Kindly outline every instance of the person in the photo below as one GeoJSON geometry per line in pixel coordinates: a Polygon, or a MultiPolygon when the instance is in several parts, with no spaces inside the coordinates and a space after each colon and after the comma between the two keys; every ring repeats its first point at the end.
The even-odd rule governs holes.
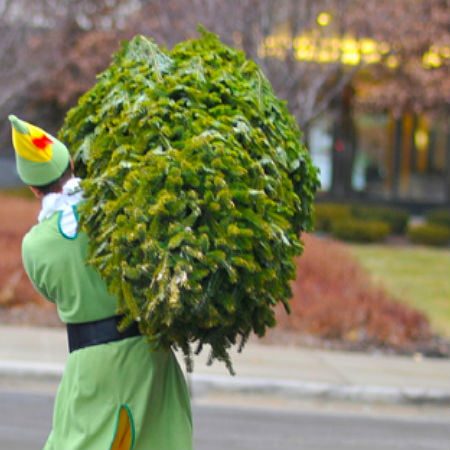
{"type": "Polygon", "coordinates": [[[22,257],[25,270],[37,291],[56,305],[59,318],[66,324],[70,351],[62,379],[56,395],[52,429],[43,450],[192,450],[192,424],[189,395],[184,377],[172,351],[153,349],[140,333],[136,323],[122,333],[116,327],[121,318],[116,315],[116,298],[109,293],[98,272],[86,263],[89,243],[88,236],[78,228],[78,205],[84,200],[79,178],[73,176],[73,165],[68,150],[64,144],[43,130],[12,115],[10,119],[18,174],[43,203],[37,222],[25,236],[22,245],[22,257]]]}

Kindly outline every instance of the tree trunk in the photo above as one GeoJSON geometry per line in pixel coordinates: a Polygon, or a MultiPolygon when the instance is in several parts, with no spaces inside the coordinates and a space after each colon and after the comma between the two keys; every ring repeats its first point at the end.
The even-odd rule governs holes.
{"type": "Polygon", "coordinates": [[[396,119],[395,124],[393,151],[394,152],[392,174],[392,189],[391,191],[392,199],[396,199],[399,195],[400,181],[400,172],[401,158],[402,148],[403,126],[403,117],[396,119]]]}
{"type": "Polygon", "coordinates": [[[446,166],[446,192],[447,202],[450,206],[450,120],[448,117],[447,119],[447,145],[446,166]]]}
{"type": "Polygon", "coordinates": [[[332,187],[331,191],[334,198],[341,200],[345,200],[352,196],[353,192],[352,183],[352,177],[353,167],[356,151],[356,131],[353,118],[352,104],[353,96],[353,89],[348,85],[344,90],[338,106],[337,117],[335,121],[333,136],[333,148],[332,187]]]}

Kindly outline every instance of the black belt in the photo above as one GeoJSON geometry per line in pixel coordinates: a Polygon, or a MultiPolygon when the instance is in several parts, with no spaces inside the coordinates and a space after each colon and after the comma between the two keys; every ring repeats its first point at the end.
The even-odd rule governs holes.
{"type": "Polygon", "coordinates": [[[76,324],[67,324],[67,328],[69,351],[70,352],[90,346],[108,343],[109,342],[118,341],[127,338],[141,335],[137,323],[135,322],[123,332],[119,332],[118,325],[123,317],[121,316],[116,316],[96,321],[76,324]]]}

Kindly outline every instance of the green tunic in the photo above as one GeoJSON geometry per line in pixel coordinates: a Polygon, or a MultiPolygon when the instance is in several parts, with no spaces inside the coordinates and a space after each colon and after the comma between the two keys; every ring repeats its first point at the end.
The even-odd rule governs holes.
{"type": "MultiPolygon", "coordinates": [[[[185,380],[173,353],[169,351],[151,351],[144,337],[133,337],[116,342],[88,347],[72,352],[69,356],[63,377],[56,396],[52,430],[44,450],[110,450],[118,427],[120,411],[126,409],[131,427],[131,445],[115,447],[125,450],[192,450],[192,427],[190,403],[185,380]]],[[[59,316],[64,323],[78,323],[97,320],[115,315],[116,301],[108,292],[105,285],[96,271],[85,263],[87,255],[88,239],[84,232],[72,237],[65,236],[60,226],[60,213],[54,213],[51,217],[42,221],[31,229],[23,240],[22,251],[24,267],[33,284],[42,295],[56,304],[59,316]]]]}

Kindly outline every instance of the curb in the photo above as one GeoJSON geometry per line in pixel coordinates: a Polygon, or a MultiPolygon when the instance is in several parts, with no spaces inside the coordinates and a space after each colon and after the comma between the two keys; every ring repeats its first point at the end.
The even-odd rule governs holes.
{"type": "MultiPolygon", "coordinates": [[[[409,404],[422,405],[429,404],[443,406],[450,406],[450,392],[436,389],[410,388],[406,387],[400,388],[385,386],[372,386],[344,385],[287,380],[279,380],[266,378],[246,377],[239,377],[199,374],[189,374],[187,378],[193,397],[200,397],[213,392],[251,394],[288,397],[292,399],[313,398],[325,400],[343,400],[355,402],[373,402],[393,404],[409,404]]],[[[0,378],[11,378],[23,381],[36,381],[59,382],[64,370],[64,364],[20,361],[0,361],[0,378]]]]}
{"type": "Polygon", "coordinates": [[[41,380],[59,382],[62,376],[64,369],[64,364],[50,363],[31,362],[23,361],[4,361],[0,361],[0,378],[11,378],[25,380],[41,380]]]}
{"type": "Polygon", "coordinates": [[[190,376],[192,393],[194,397],[207,394],[209,392],[249,393],[261,395],[279,395],[291,398],[314,398],[326,400],[344,400],[356,402],[376,402],[394,404],[413,404],[417,405],[430,404],[444,406],[450,406],[450,391],[434,389],[408,388],[409,387],[400,388],[384,386],[370,386],[344,385],[286,380],[279,380],[259,378],[236,378],[219,376],[195,374],[190,376]]]}

